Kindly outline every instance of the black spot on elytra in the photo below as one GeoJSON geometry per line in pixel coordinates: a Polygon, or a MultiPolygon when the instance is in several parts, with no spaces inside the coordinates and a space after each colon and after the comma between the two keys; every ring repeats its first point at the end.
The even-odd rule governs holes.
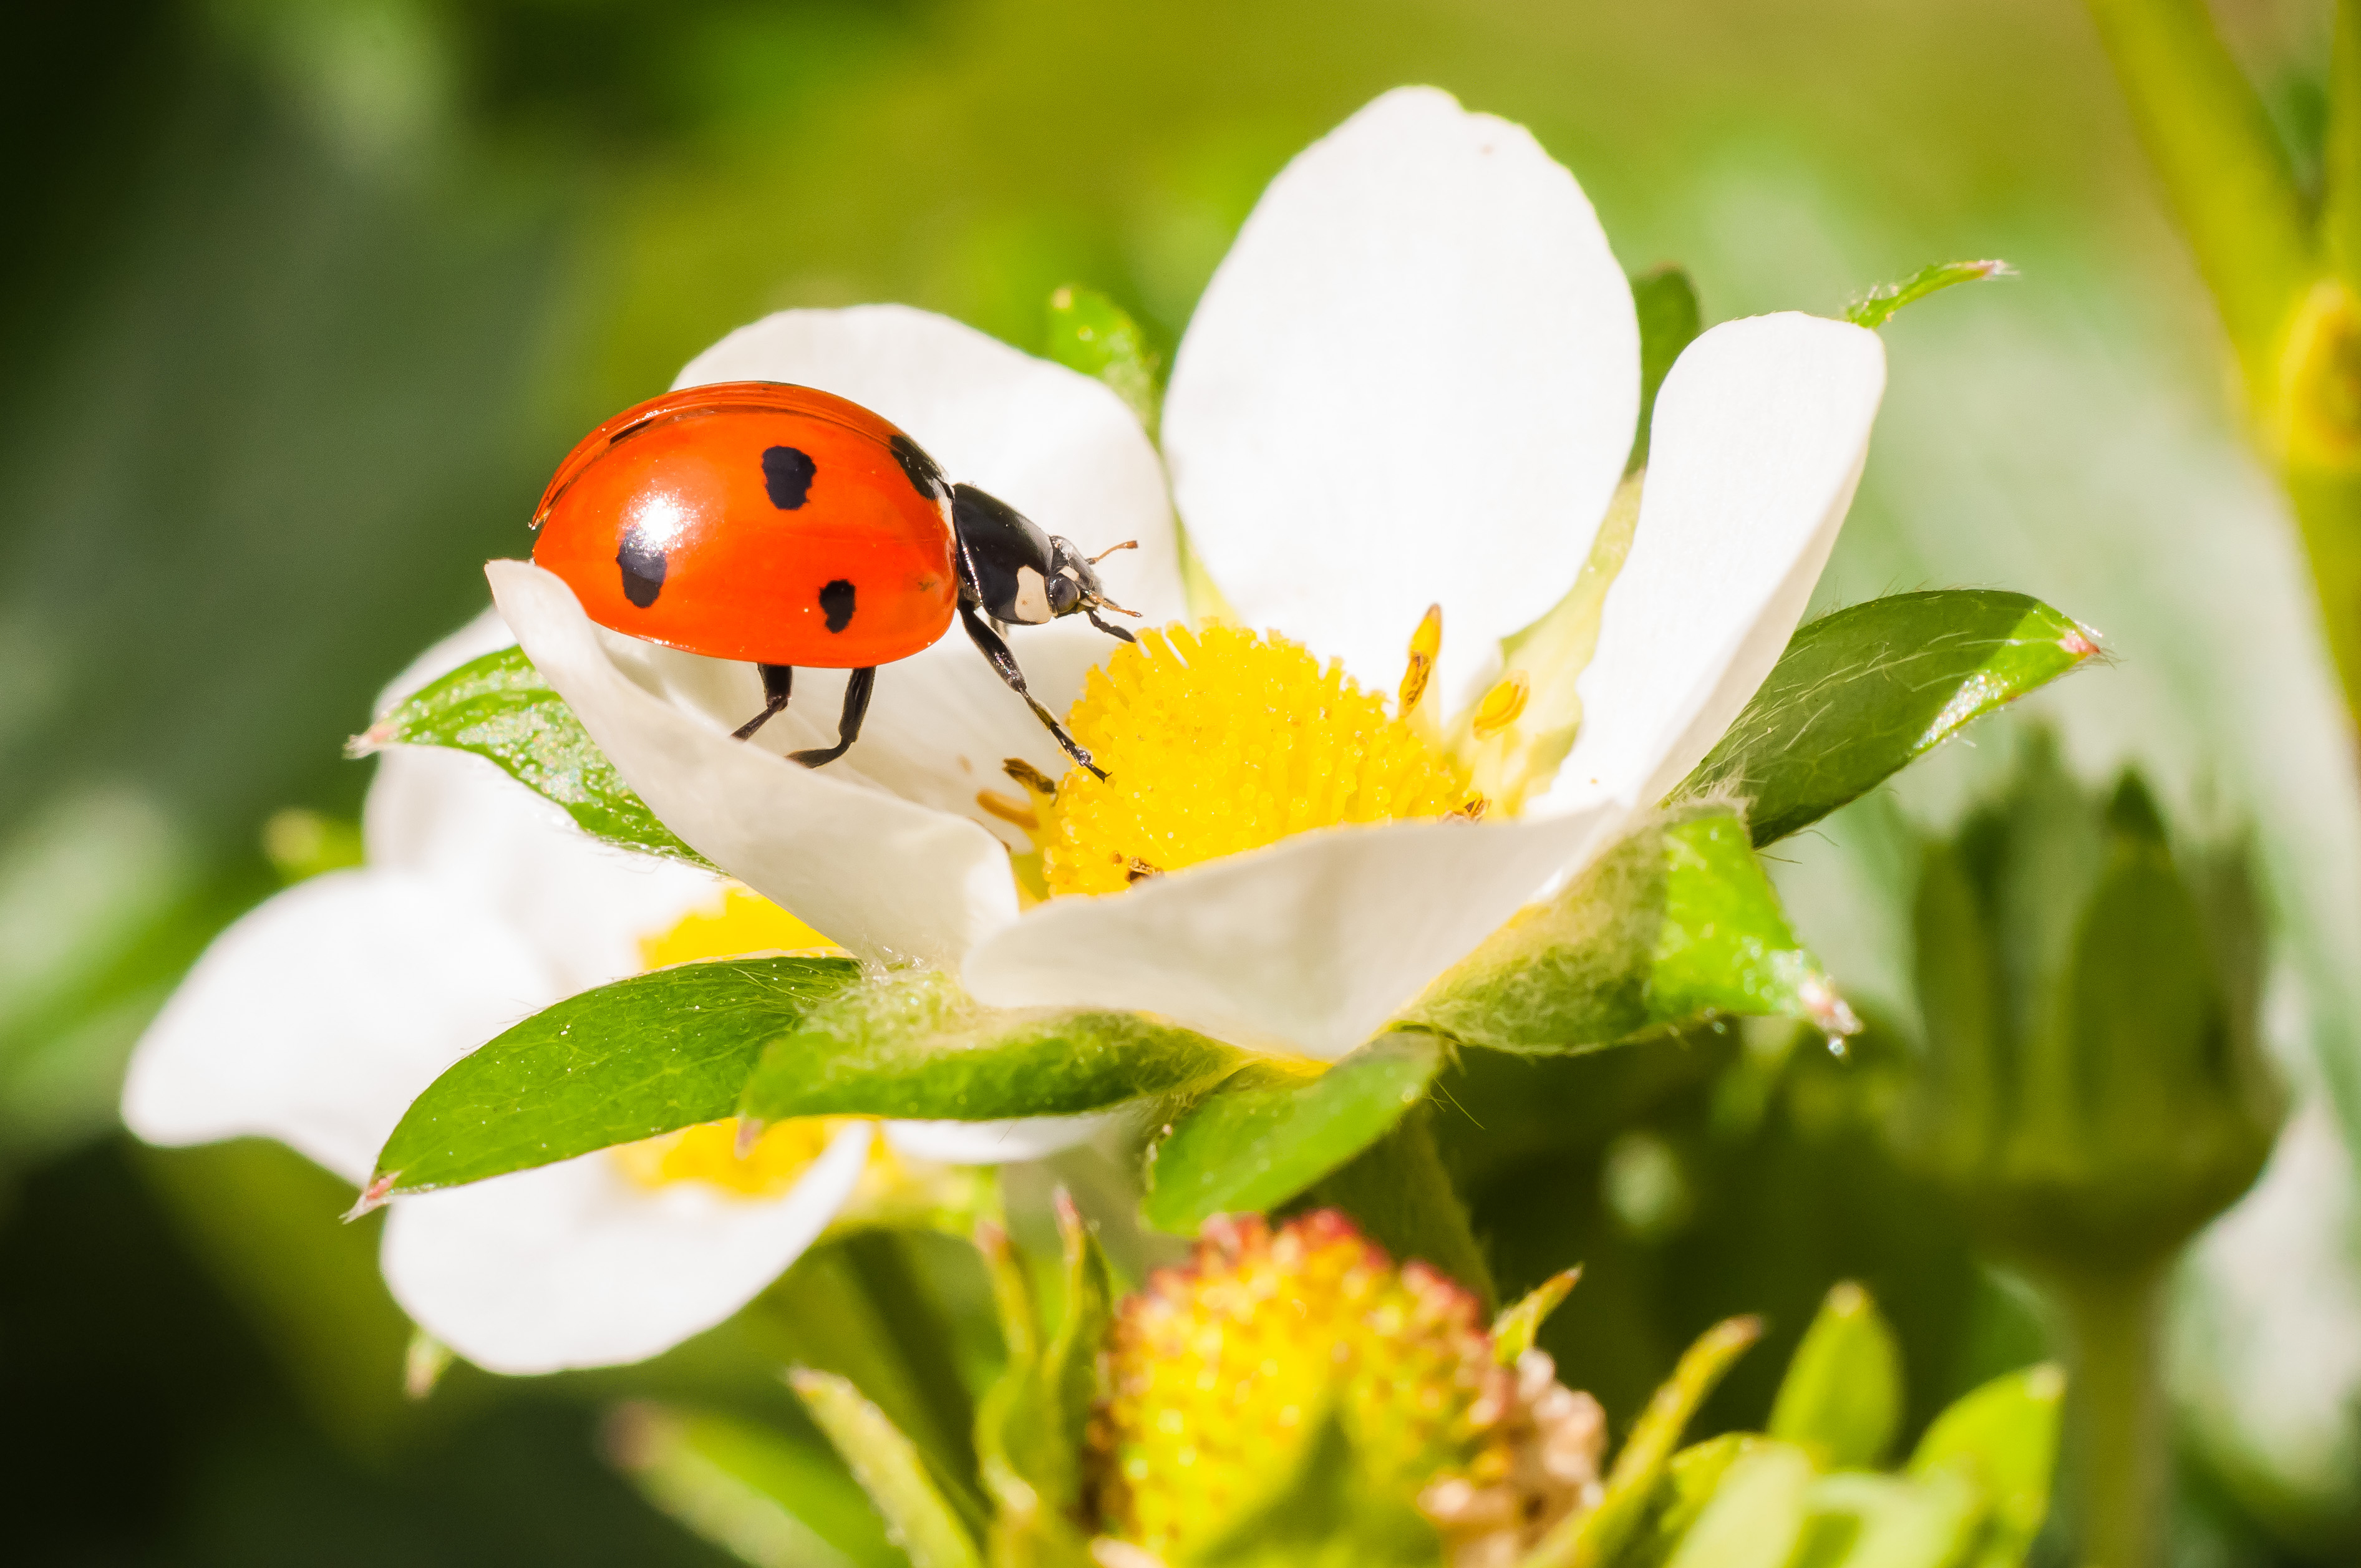
{"type": "Polygon", "coordinates": [[[655,603],[666,576],[667,563],[664,551],[649,545],[641,531],[634,528],[624,536],[616,557],[620,569],[623,592],[631,603],[642,609],[655,603]]]}
{"type": "Polygon", "coordinates": [[[790,446],[775,445],[765,450],[762,455],[766,491],[772,503],[780,510],[796,510],[805,504],[816,470],[815,461],[803,451],[790,446]]]}
{"type": "Polygon", "coordinates": [[[825,615],[828,630],[832,633],[841,632],[849,624],[855,611],[855,587],[850,580],[837,579],[828,583],[819,590],[818,602],[825,615]]]}
{"type": "Polygon", "coordinates": [[[939,500],[944,483],[942,471],[933,459],[906,434],[898,433],[890,440],[891,450],[916,489],[929,500],[939,500]]]}

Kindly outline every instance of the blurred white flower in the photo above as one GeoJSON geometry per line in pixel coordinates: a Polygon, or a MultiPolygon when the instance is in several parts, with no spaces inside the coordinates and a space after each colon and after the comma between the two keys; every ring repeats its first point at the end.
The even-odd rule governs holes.
{"type": "MultiPolygon", "coordinates": [[[[382,755],[364,808],[368,867],[317,875],[274,897],[231,927],[210,948],[138,1045],[123,1095],[124,1120],[149,1143],[181,1146],[252,1134],[278,1138],[359,1186],[409,1102],[448,1066],[517,1022],[574,993],[664,963],[823,941],[790,916],[702,869],[607,848],[488,762],[458,751],[399,746],[382,755]]],[[[391,1290],[422,1328],[473,1362],[497,1372],[526,1373],[641,1360],[724,1320],[756,1295],[834,1221],[862,1179],[873,1139],[866,1122],[782,1123],[740,1158],[731,1124],[721,1124],[394,1202],[381,1256],[391,1290]]],[[[407,691],[511,640],[490,614],[427,653],[389,690],[380,711],[407,691]]],[[[1038,1140],[1013,1136],[966,1150],[978,1164],[1033,1153],[1038,1140]]]]}
{"type": "MultiPolygon", "coordinates": [[[[819,671],[752,744],[730,737],[763,703],[754,670],[665,650],[596,628],[558,578],[522,561],[489,567],[496,600],[533,661],[657,816],[709,859],[862,955],[951,969],[986,1003],[1140,1009],[1248,1047],[1331,1059],[1351,1050],[1527,901],[1578,867],[1700,760],[1769,671],[1802,613],[1857,483],[1883,379],[1883,348],[1870,331],[1793,313],[1724,323],[1691,345],[1661,389],[1635,535],[1555,698],[1581,722],[1570,752],[1478,822],[1397,817],[1362,802],[1287,816],[1301,830],[1196,865],[1153,864],[1126,890],[1027,904],[1010,856],[1031,849],[1023,817],[993,791],[1009,757],[1054,775],[1065,762],[1021,703],[960,638],[881,671],[866,730],[841,763],[806,771],[779,753],[831,740],[838,688],[819,671]]],[[[1163,416],[1164,464],[1132,413],[1103,385],[924,313],[891,306],[782,313],[733,334],[686,367],[675,385],[752,378],[810,385],[853,399],[906,429],[955,477],[983,488],[1087,550],[1138,539],[1103,567],[1111,597],[1159,622],[1183,613],[1170,503],[1238,622],[1293,638],[1372,691],[1389,689],[1428,605],[1441,604],[1444,634],[1431,699],[1469,725],[1513,718],[1528,695],[1517,673],[1497,688],[1501,642],[1558,605],[1593,550],[1631,449],[1639,397],[1638,334],[1629,286],[1578,184],[1521,128],[1420,88],[1387,93],[1300,157],[1273,182],[1205,292],[1178,356],[1163,416]]],[[[1041,700],[1062,711],[1113,646],[1086,624],[1026,629],[1015,649],[1041,700]]],[[[1116,777],[1117,788],[1211,799],[1271,785],[1240,747],[1206,744],[1172,762],[1192,777],[1116,777]]],[[[1297,740],[1324,720],[1310,709],[1280,716],[1297,740]]]]}

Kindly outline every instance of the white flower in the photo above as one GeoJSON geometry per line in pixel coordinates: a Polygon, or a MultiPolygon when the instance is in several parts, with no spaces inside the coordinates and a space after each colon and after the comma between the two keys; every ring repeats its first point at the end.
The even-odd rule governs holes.
{"type": "MultiPolygon", "coordinates": [[[[488,762],[456,751],[401,747],[382,755],[364,808],[368,868],[319,875],[277,895],[231,927],[210,947],[137,1047],[123,1095],[123,1116],[148,1142],[179,1146],[252,1134],[277,1138],[359,1186],[409,1102],[445,1068],[515,1023],[564,998],[646,968],[642,943],[726,906],[730,884],[703,870],[607,848],[488,762]]],[[[488,1369],[521,1374],[640,1360],[729,1317],[773,1279],[835,1219],[863,1172],[872,1129],[858,1122],[823,1137],[803,1124],[803,1158],[773,1159],[773,1179],[752,1194],[670,1174],[656,1149],[606,1152],[394,1202],[383,1245],[383,1270],[397,1299],[429,1333],[488,1369]]],[[[490,614],[432,651],[392,685],[384,702],[511,640],[490,614]]]]}
{"type": "MultiPolygon", "coordinates": [[[[1247,1046],[1331,1059],[1356,1047],[1521,905],[1584,862],[1701,758],[1771,668],[1799,618],[1856,486],[1884,374],[1873,333],[1792,313],[1721,324],[1686,351],[1661,390],[1635,542],[1606,599],[1594,656],[1580,677],[1581,732],[1554,783],[1517,820],[1400,821],[1306,831],[1100,896],[1063,896],[1024,909],[1008,853],[1027,841],[977,797],[1012,756],[1055,773],[1064,761],[1022,705],[957,636],[881,673],[867,730],[841,763],[807,771],[777,754],[832,739],[836,687],[798,677],[796,706],[747,745],[729,733],[762,706],[754,671],[664,650],[593,627],[559,578],[519,561],[489,567],[497,603],[530,654],[630,783],[683,839],[855,951],[950,968],[984,1003],[1142,1009],[1247,1046]]],[[[1382,692],[1427,604],[1440,601],[1445,632],[1435,690],[1455,709],[1479,695],[1499,667],[1499,640],[1536,620],[1567,592],[1615,493],[1635,427],[1639,344],[1629,287],[1578,185],[1521,129],[1422,88],[1389,93],[1298,158],[1270,187],[1208,288],[1178,356],[1162,423],[1171,494],[1213,577],[1244,625],[1284,631],[1382,692]]],[[[1159,620],[1181,610],[1164,475],[1145,433],[1106,389],[936,316],[884,306],[783,313],[735,333],[686,367],[677,386],[745,378],[815,385],[868,405],[907,431],[946,467],[1091,550],[1135,537],[1143,547],[1104,566],[1112,597],[1159,620]]],[[[1112,645],[1085,624],[1020,629],[1011,643],[1044,702],[1062,711],[1112,645]]]]}

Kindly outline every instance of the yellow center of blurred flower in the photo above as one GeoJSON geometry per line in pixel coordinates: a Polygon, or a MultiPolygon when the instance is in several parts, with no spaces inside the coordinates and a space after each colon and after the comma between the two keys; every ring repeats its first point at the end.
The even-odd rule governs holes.
{"type": "Polygon", "coordinates": [[[764,1130],[741,1155],[739,1148],[741,1124],[734,1118],[708,1123],[616,1148],[610,1152],[628,1179],[653,1189],[682,1181],[697,1181],[742,1198],[773,1198],[789,1190],[851,1119],[811,1117],[785,1121],[764,1130]]]}
{"type": "MultiPolygon", "coordinates": [[[[772,1198],[790,1190],[849,1120],[844,1118],[800,1118],[772,1125],[741,1150],[741,1124],[733,1118],[700,1124],[608,1151],[631,1180],[651,1189],[682,1181],[697,1181],[741,1198],[772,1198]]],[[[804,921],[742,886],[730,885],[713,905],[692,910],[668,929],[640,938],[642,965],[650,970],[698,960],[781,951],[840,950],[804,921]]]]}
{"type": "Polygon", "coordinates": [[[1043,880],[1049,894],[1110,893],[1153,875],[1269,844],[1292,834],[1341,824],[1477,814],[1482,805],[1444,754],[1375,695],[1293,641],[1222,624],[1191,630],[1178,625],[1147,632],[1092,673],[1068,722],[1108,776],[1073,768],[1039,807],[1043,880]]]}

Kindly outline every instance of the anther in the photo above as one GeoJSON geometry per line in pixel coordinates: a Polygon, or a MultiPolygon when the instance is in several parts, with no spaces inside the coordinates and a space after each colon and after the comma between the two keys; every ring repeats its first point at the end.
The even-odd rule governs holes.
{"type": "Polygon", "coordinates": [[[1430,605],[1410,641],[1407,666],[1398,692],[1398,716],[1407,718],[1422,700],[1431,678],[1442,641],[1442,610],[1438,603],[1430,605]]]}
{"type": "Polygon", "coordinates": [[[1471,723],[1476,737],[1488,738],[1512,724],[1525,710],[1531,693],[1530,677],[1522,669],[1512,672],[1488,690],[1479,704],[1471,723]]]}
{"type": "Polygon", "coordinates": [[[1012,757],[1004,760],[1004,772],[1014,781],[1033,794],[1054,797],[1057,790],[1056,782],[1023,758],[1012,757]]]}
{"type": "Polygon", "coordinates": [[[1027,805],[989,790],[979,790],[975,796],[977,805],[987,813],[1029,833],[1038,830],[1040,823],[1038,814],[1027,805]]]}

